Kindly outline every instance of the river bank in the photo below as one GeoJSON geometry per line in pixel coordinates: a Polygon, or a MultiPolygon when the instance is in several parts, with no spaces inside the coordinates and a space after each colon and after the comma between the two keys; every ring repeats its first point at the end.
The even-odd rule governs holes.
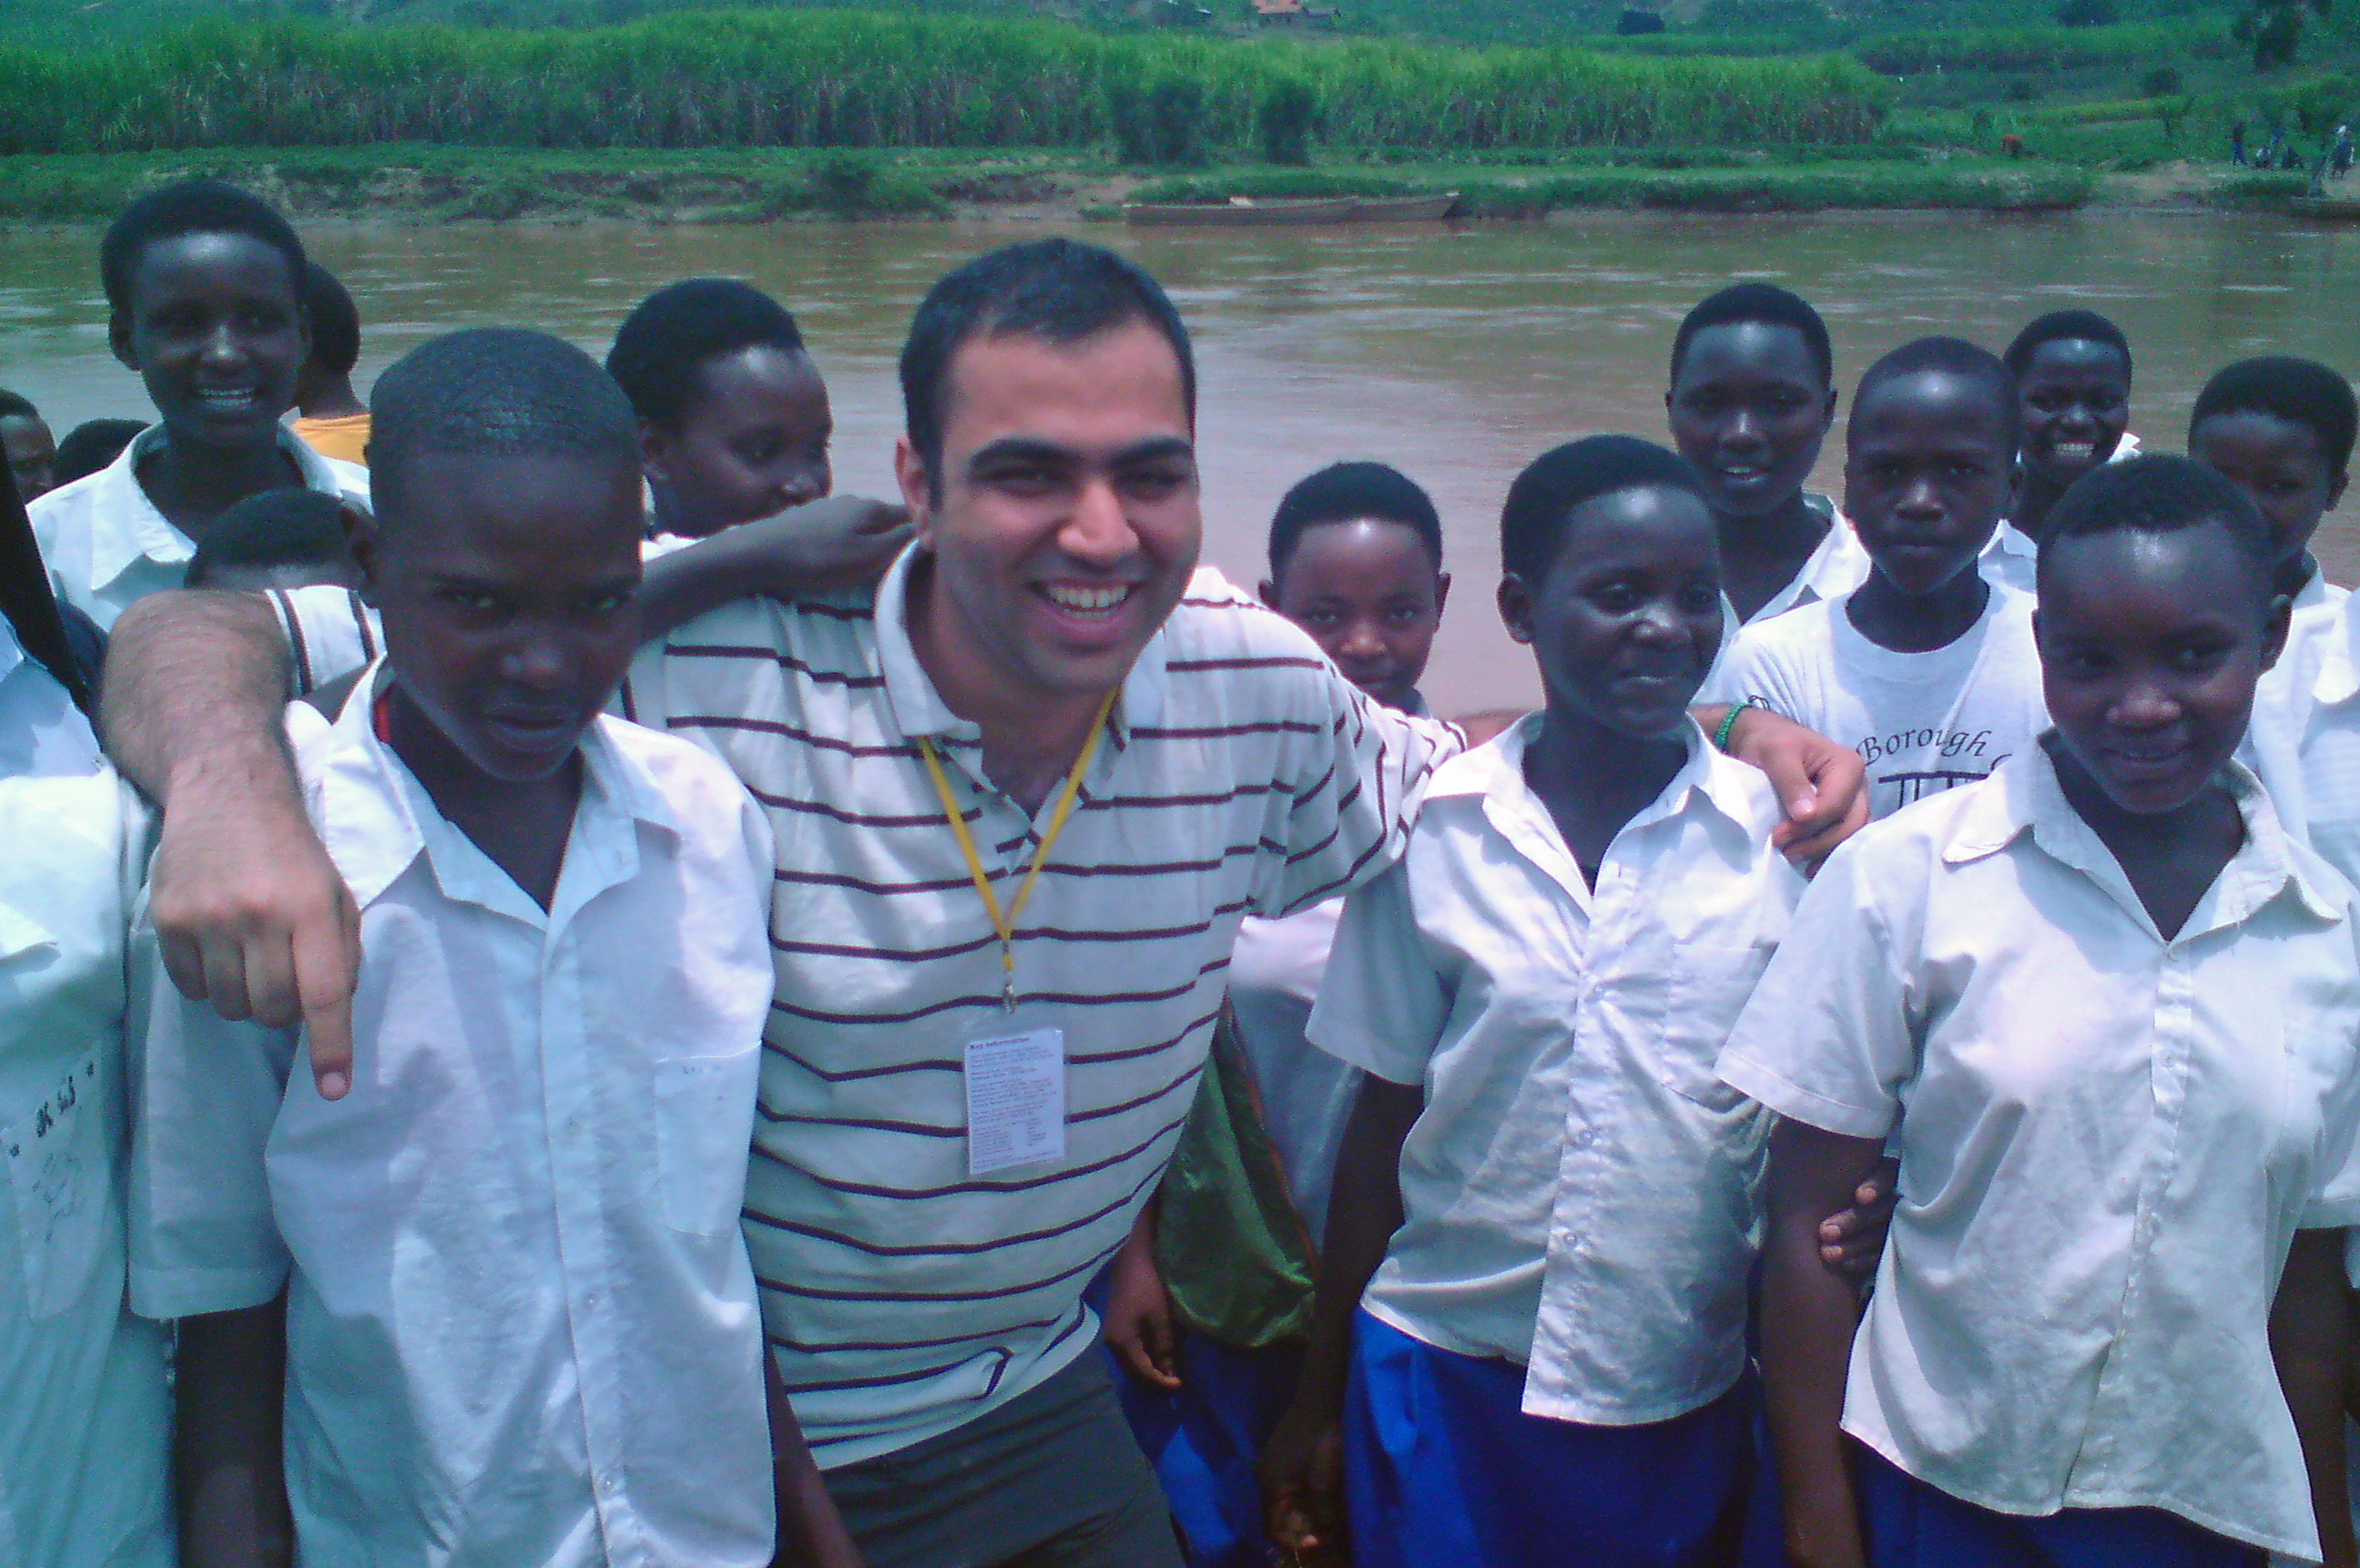
{"type": "Polygon", "coordinates": [[[1232,165],[1167,176],[1124,169],[1099,153],[738,149],[667,151],[644,149],[543,150],[398,144],[358,148],[0,156],[0,222],[81,224],[112,215],[137,190],[182,174],[213,174],[252,187],[300,217],[426,224],[459,221],[737,223],[865,217],[1055,220],[1119,219],[1121,203],[1459,192],[1464,217],[1535,219],[1560,210],[1623,208],[1708,212],[1937,209],[2053,212],[2088,205],[2180,206],[2278,200],[2294,185],[2184,162],[2123,175],[2035,159],[2013,160],[1911,148],[1751,152],[1649,148],[1407,162],[1324,162],[1314,170],[1232,165]]]}

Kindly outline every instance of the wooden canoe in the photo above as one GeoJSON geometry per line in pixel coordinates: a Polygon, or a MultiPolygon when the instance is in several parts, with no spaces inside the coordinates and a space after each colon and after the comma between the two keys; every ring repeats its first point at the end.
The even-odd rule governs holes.
{"type": "Polygon", "coordinates": [[[1137,226],[1179,225],[1184,225],[1236,226],[1343,223],[1354,217],[1355,200],[1349,197],[1322,200],[1290,200],[1262,202],[1236,199],[1228,203],[1127,203],[1122,208],[1126,223],[1137,226]]]}
{"type": "Polygon", "coordinates": [[[1438,194],[1382,198],[1356,198],[1353,203],[1352,220],[1360,222],[1432,222],[1448,218],[1458,203],[1458,192],[1438,194]]]}

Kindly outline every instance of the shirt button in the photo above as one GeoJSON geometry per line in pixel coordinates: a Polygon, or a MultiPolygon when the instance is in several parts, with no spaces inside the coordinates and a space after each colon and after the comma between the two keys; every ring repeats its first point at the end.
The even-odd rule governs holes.
{"type": "Polygon", "coordinates": [[[600,1291],[594,1289],[586,1293],[585,1299],[586,1307],[596,1308],[602,1299],[602,1295],[600,1291]]]}

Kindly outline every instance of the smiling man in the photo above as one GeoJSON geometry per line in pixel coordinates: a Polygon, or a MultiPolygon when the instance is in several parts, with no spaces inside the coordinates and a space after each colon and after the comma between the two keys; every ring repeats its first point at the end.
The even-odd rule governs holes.
{"type": "Polygon", "coordinates": [[[218,181],[197,180],[167,185],[136,201],[110,225],[100,246],[100,269],[110,312],[109,342],[119,362],[137,372],[161,417],[106,468],[40,496],[29,511],[58,595],[105,627],[138,597],[180,585],[198,538],[230,505],[266,489],[297,487],[367,502],[366,470],[321,456],[280,423],[311,345],[302,291],[307,260],[299,239],[282,216],[255,196],[218,181]]]}
{"type": "MultiPolygon", "coordinates": [[[[1081,1294],[1154,1190],[1194,1098],[1240,920],[1283,914],[1350,889],[1396,859],[1428,772],[1459,743],[1454,730],[1372,705],[1294,626],[1195,565],[1200,543],[1193,357],[1185,328],[1151,278],[1109,252],[1058,238],[996,250],[941,280],[917,312],[901,363],[907,425],[895,465],[918,537],[873,589],[754,599],[769,523],[732,531],[658,564],[705,581],[650,598],[719,606],[645,647],[619,697],[626,714],[714,748],[767,809],[778,845],[771,933],[777,976],[748,1195],[748,1232],[774,1357],[830,1488],[871,1564],[1047,1563],[1138,1567],[1176,1561],[1164,1505],[1114,1403],[1081,1294]]],[[[342,1093],[349,917],[262,734],[287,667],[264,609],[228,596],[183,596],[126,619],[108,698],[126,766],[167,800],[155,907],[176,977],[227,1011],[311,1019],[313,1069],[329,1095],[342,1093]]],[[[1765,714],[1747,712],[1736,744],[1776,773],[1797,839],[1852,820],[1857,762],[1765,714]]],[[[341,601],[308,589],[287,598],[295,634],[341,601]]]]}

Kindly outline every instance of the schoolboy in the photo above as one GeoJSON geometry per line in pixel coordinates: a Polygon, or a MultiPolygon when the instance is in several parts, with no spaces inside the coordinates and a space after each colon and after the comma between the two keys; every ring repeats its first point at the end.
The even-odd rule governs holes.
{"type": "MultiPolygon", "coordinates": [[[[693,746],[598,715],[637,644],[639,484],[628,407],[594,361],[542,334],[487,328],[431,341],[384,373],[371,408],[381,511],[354,532],[355,554],[382,619],[387,651],[331,723],[300,706],[288,724],[310,809],[357,904],[364,966],[350,1092],[328,1102],[293,1065],[297,1036],[226,1023],[158,982],[135,1148],[133,1305],[148,1316],[181,1320],[177,1392],[184,1537],[200,1561],[247,1561],[270,1536],[279,1467],[272,1409],[285,1380],[284,1494],[302,1561],[755,1565],[772,1559],[773,1520],[759,1312],[738,1220],[770,980],[763,817],[727,770],[693,746]]],[[[809,1467],[789,1417],[779,1427],[781,1488],[809,1467]]]]}
{"type": "Polygon", "coordinates": [[[2322,520],[2340,500],[2348,482],[2348,464],[2360,415],[2351,386],[2341,375],[2317,361],[2288,356],[2266,356],[2237,361],[2216,373],[2200,391],[2190,419],[2189,456],[2221,474],[2247,494],[2269,528],[2279,559],[2278,589],[2290,599],[2296,626],[2319,618],[2331,619],[2349,590],[2326,581],[2309,548],[2322,520]]]}
{"type": "Polygon", "coordinates": [[[255,592],[325,584],[356,587],[359,580],[350,560],[346,539],[349,527],[359,520],[349,503],[309,490],[289,488],[262,492],[226,510],[199,545],[187,568],[184,587],[255,592]]]}
{"type": "Polygon", "coordinates": [[[1701,1564],[1723,1561],[1743,1497],[1753,1416],[1741,1383],[1765,1114],[1713,1080],[1712,1060],[1781,933],[1803,883],[1764,837],[1778,808],[1759,775],[1721,755],[1687,713],[1718,652],[1721,617],[1714,520],[1697,476],[1673,454],[1625,436],[1596,436],[1551,451],[1518,477],[1502,511],[1501,610],[1513,636],[1535,649],[1547,706],[1437,773],[1404,861],[1350,900],[1310,1028],[1311,1040],[1366,1073],[1338,1157],[1312,1344],[1301,1391],[1272,1442],[1265,1467],[1280,1544],[1300,1549],[1323,1540],[1316,1475],[1340,1438],[1353,1560],[1366,1568],[1477,1568],[1513,1563],[1701,1564]]]}
{"type": "Polygon", "coordinates": [[[228,506],[260,491],[293,485],[366,503],[367,475],[357,467],[321,456],[280,423],[311,344],[301,287],[307,259],[284,217],[254,196],[215,181],[177,181],[138,198],[110,225],[100,246],[100,270],[110,311],[109,339],[117,359],[140,374],[161,421],[134,440],[108,468],[46,494],[30,508],[36,532],[60,596],[107,628],[125,607],[145,594],[180,585],[197,541],[228,506]]]}
{"type": "Polygon", "coordinates": [[[28,503],[55,487],[56,448],[52,434],[35,404],[21,395],[0,388],[0,457],[5,457],[20,498],[28,503]]]}
{"type": "Polygon", "coordinates": [[[2133,364],[2128,339],[2118,326],[2097,313],[2077,308],[2045,313],[2024,327],[2001,357],[2017,382],[2021,417],[2018,477],[2008,525],[1996,532],[1983,570],[1992,580],[2027,593],[2033,592],[2038,538],[2046,515],[2070,483],[2111,462],[2136,455],[2139,440],[2127,433],[2133,364]]]}
{"type": "Polygon", "coordinates": [[[833,488],[829,453],[834,426],[826,387],[792,316],[775,300],[747,283],[725,279],[691,279],[650,294],[622,323],[606,364],[639,415],[642,465],[650,495],[650,532],[660,538],[696,540],[820,499],[833,488]]]}
{"type": "Polygon", "coordinates": [[[2264,1552],[2352,1563],[2344,1479],[2342,1229],[2360,1216],[2359,948],[2352,889],[2285,828],[2255,777],[2233,761],[2262,674],[2288,630],[2270,536],[2249,500],[2223,477],[2180,458],[2142,457],[2081,479],[2051,513],[2039,564],[2039,647],[2055,729],[1984,780],[1871,827],[1826,864],[1719,1065],[1721,1077],[1785,1117],[1773,1144],[1763,1355],[1792,1562],[1823,1563],[2257,1564],[2264,1552]],[[1878,1157],[1898,1121],[1903,1194],[1867,1313],[1802,1262],[1819,1202],[1878,1157]]]}
{"type": "Polygon", "coordinates": [[[2016,441],[2013,378],[1991,354],[1962,340],[1931,336],[1900,347],[1878,361],[1863,376],[1847,431],[1846,510],[1874,567],[1866,581],[1841,601],[1821,601],[1743,630],[1713,681],[1716,697],[1754,700],[1855,749],[1868,765],[1871,812],[1884,817],[1924,796],[1983,776],[2047,728],[2027,595],[1987,583],[1977,568],[2009,497],[2016,441]]]}
{"type": "Polygon", "coordinates": [[[1722,640],[1727,647],[1740,625],[1771,618],[1806,602],[1839,598],[1859,585],[1868,571],[1866,558],[1828,499],[1804,488],[1836,415],[1831,345],[1824,320],[1808,302],[1775,285],[1752,280],[1715,292],[1689,313],[1676,334],[1666,403],[1673,442],[1697,470],[1715,515],[1730,613],[1722,640]]]}
{"type": "Polygon", "coordinates": [[[136,796],[109,771],[75,777],[0,779],[0,816],[7,849],[0,857],[0,1149],[8,1175],[0,1184],[0,1216],[9,1223],[0,1257],[0,1547],[9,1563],[50,1568],[171,1568],[176,1563],[168,1467],[170,1424],[163,1331],[124,1307],[125,1027],[129,980],[126,937],[146,866],[148,829],[136,796]]]}
{"type": "Polygon", "coordinates": [[[360,353],[360,326],[356,306],[343,284],[318,262],[306,259],[302,294],[311,332],[311,348],[295,384],[293,433],[322,455],[356,466],[366,466],[370,426],[368,410],[353,390],[352,378],[360,353]]]}

